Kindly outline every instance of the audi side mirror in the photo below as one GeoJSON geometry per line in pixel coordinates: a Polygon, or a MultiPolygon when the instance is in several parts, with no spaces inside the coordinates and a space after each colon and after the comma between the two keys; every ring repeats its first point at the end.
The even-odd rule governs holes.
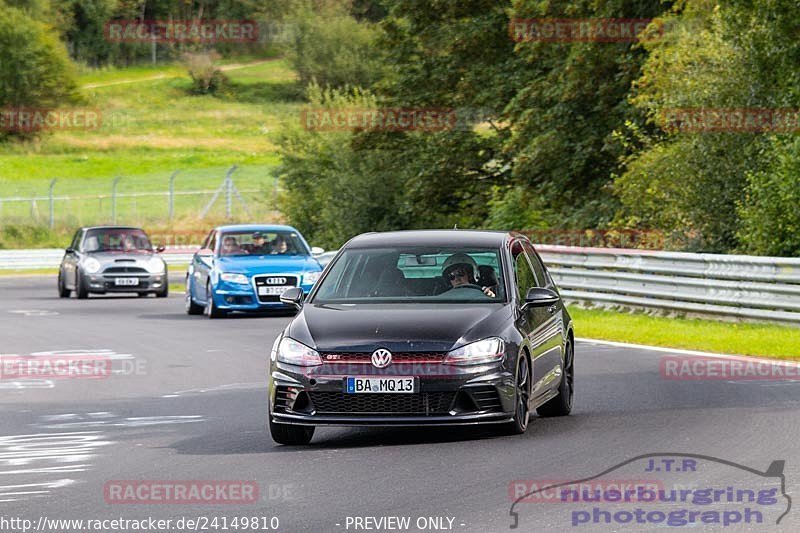
{"type": "Polygon", "coordinates": [[[311,250],[311,254],[317,256],[315,255],[320,255],[324,253],[326,251],[322,248],[318,247],[312,247],[311,250]]]}
{"type": "Polygon", "coordinates": [[[203,248],[199,250],[196,253],[198,257],[203,258],[208,258],[213,257],[213,250],[212,250],[208,248],[203,248]]]}
{"type": "Polygon", "coordinates": [[[524,304],[525,306],[544,307],[555,305],[559,302],[559,297],[557,293],[551,289],[534,287],[529,289],[526,295],[524,304]]]}
{"type": "Polygon", "coordinates": [[[280,297],[280,301],[285,304],[295,306],[298,310],[302,307],[304,296],[303,289],[298,287],[292,287],[283,292],[283,293],[280,297]]]}

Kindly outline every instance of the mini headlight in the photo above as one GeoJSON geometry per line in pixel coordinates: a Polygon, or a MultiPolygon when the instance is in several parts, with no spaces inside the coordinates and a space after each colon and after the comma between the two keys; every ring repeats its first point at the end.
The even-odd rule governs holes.
{"type": "Polygon", "coordinates": [[[448,364],[463,365],[484,364],[498,361],[502,359],[504,355],[504,343],[501,338],[492,337],[465,345],[448,353],[443,362],[448,364]]]}
{"type": "Polygon", "coordinates": [[[164,272],[165,268],[165,264],[163,260],[159,257],[151,257],[147,264],[146,269],[152,274],[160,274],[164,272]]]}
{"type": "Polygon", "coordinates": [[[235,273],[221,273],[221,279],[226,282],[247,285],[249,282],[247,276],[243,274],[235,273]]]}
{"type": "Polygon", "coordinates": [[[316,272],[307,272],[303,274],[303,284],[312,284],[316,283],[319,279],[322,273],[320,270],[316,272]]]}
{"type": "Polygon", "coordinates": [[[83,265],[84,270],[88,273],[91,274],[97,273],[101,268],[100,262],[96,259],[92,257],[89,257],[84,260],[83,265]]]}
{"type": "Polygon", "coordinates": [[[288,337],[284,337],[278,346],[277,353],[277,361],[300,366],[314,366],[321,365],[322,361],[318,352],[307,346],[295,340],[288,337]]]}

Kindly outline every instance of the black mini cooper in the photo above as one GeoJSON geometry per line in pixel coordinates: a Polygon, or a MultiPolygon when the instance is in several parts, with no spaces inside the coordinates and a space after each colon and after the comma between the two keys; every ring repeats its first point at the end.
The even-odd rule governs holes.
{"type": "Polygon", "coordinates": [[[276,340],[271,351],[269,375],[269,426],[273,439],[280,444],[307,444],[318,425],[412,426],[492,423],[511,434],[525,433],[532,408],[541,416],[563,416],[571,412],[574,382],[574,337],[572,321],[548,272],[530,241],[518,233],[456,230],[431,230],[363,234],[352,239],[339,251],[306,299],[300,287],[287,290],[280,299],[301,310],[276,340]]]}

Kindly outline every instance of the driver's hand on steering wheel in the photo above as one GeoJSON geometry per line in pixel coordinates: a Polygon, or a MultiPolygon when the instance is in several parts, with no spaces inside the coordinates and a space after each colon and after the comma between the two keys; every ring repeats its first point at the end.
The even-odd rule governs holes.
{"type": "Polygon", "coordinates": [[[490,287],[482,287],[482,289],[483,293],[489,297],[493,298],[496,296],[494,292],[492,291],[490,287]]]}

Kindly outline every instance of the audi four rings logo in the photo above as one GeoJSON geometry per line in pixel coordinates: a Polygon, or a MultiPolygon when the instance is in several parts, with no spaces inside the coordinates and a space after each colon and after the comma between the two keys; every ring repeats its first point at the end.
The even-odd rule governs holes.
{"type": "Polygon", "coordinates": [[[378,349],[372,353],[371,360],[372,364],[377,368],[384,368],[388,366],[391,362],[392,356],[391,352],[385,349],[378,349]]]}
{"type": "Polygon", "coordinates": [[[266,278],[266,284],[271,285],[284,285],[287,281],[285,277],[274,277],[270,278],[266,278]]]}

